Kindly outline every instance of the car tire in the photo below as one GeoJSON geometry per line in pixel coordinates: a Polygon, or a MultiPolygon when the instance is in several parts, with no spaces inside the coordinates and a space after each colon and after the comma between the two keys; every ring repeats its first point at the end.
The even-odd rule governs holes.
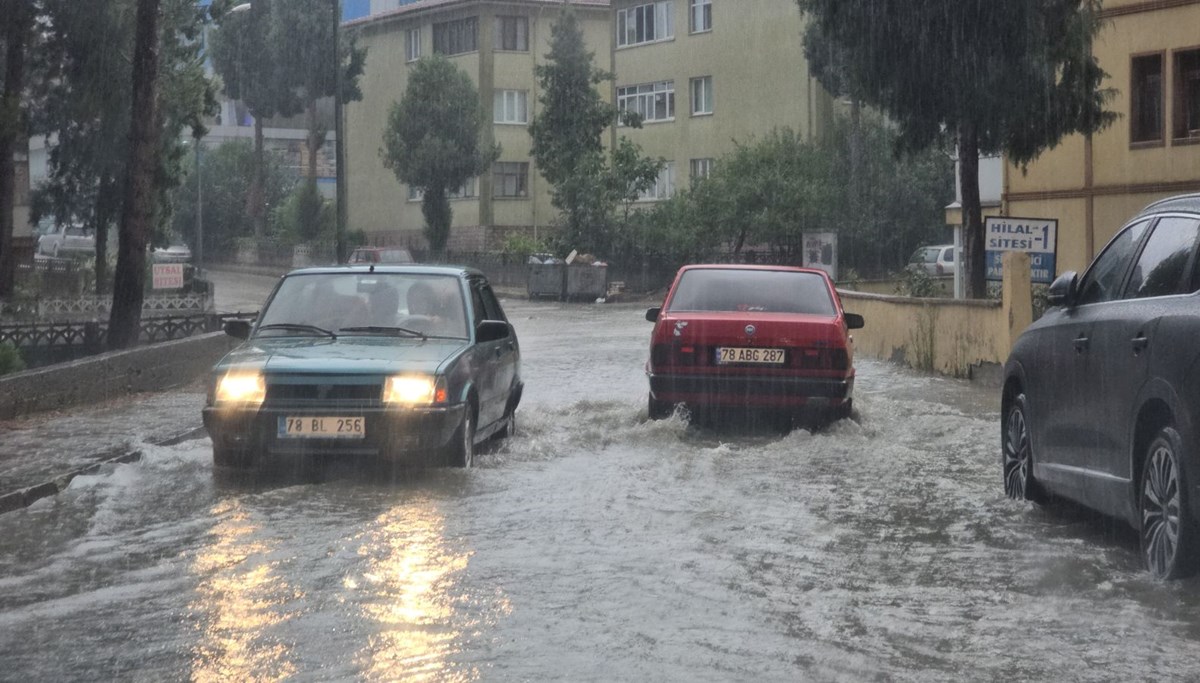
{"type": "Polygon", "coordinates": [[[648,411],[649,419],[654,420],[661,420],[670,417],[674,411],[674,407],[672,404],[654,399],[653,396],[648,396],[648,411]]]}
{"type": "Polygon", "coordinates": [[[475,446],[474,441],[476,429],[474,408],[468,405],[462,422],[456,431],[447,450],[446,463],[452,467],[465,468],[470,468],[473,464],[475,446]]]}
{"type": "Polygon", "coordinates": [[[1021,393],[1014,397],[1005,414],[1002,425],[1002,468],[1004,491],[1010,499],[1030,501],[1039,504],[1045,503],[1048,497],[1033,475],[1033,459],[1032,444],[1029,426],[1029,415],[1028,402],[1025,394],[1021,393]]]}
{"type": "Polygon", "coordinates": [[[1138,494],[1140,520],[1139,532],[1141,553],[1147,568],[1154,577],[1165,580],[1174,580],[1192,575],[1197,570],[1197,526],[1190,513],[1188,479],[1181,457],[1183,450],[1179,433],[1172,426],[1164,426],[1146,448],[1138,494]]]}

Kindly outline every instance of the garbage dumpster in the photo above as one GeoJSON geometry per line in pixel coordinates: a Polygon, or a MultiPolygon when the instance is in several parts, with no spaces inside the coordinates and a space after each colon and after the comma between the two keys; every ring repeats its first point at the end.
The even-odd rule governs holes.
{"type": "Polygon", "coordinates": [[[607,296],[607,265],[592,265],[572,264],[567,267],[565,296],[569,299],[574,298],[582,298],[593,299],[607,296]]]}
{"type": "Polygon", "coordinates": [[[530,299],[541,297],[560,299],[564,296],[566,264],[560,261],[555,263],[530,263],[527,284],[527,293],[530,299]]]}

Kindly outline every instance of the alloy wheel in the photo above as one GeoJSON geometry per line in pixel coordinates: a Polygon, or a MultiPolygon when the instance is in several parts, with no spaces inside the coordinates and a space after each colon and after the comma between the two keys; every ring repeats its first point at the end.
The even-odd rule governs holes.
{"type": "Polygon", "coordinates": [[[1168,578],[1176,571],[1176,555],[1179,549],[1181,502],[1176,456],[1169,441],[1160,437],[1151,446],[1143,475],[1141,499],[1142,521],[1141,533],[1142,549],[1148,568],[1156,578],[1168,578]]]}
{"type": "Polygon", "coordinates": [[[1005,425],[1003,443],[1003,470],[1005,495],[1015,500],[1026,500],[1029,481],[1029,471],[1031,463],[1031,448],[1028,429],[1022,405],[1018,400],[1010,410],[1005,425]]]}

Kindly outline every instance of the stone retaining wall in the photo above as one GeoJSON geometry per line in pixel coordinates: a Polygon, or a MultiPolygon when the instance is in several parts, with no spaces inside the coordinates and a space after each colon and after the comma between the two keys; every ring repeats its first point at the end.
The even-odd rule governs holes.
{"type": "Polygon", "coordinates": [[[178,340],[148,345],[126,350],[109,352],[79,360],[11,374],[0,377],[0,419],[9,419],[41,411],[62,409],[142,392],[166,390],[187,384],[206,375],[210,368],[238,341],[221,332],[215,332],[178,340]]]}

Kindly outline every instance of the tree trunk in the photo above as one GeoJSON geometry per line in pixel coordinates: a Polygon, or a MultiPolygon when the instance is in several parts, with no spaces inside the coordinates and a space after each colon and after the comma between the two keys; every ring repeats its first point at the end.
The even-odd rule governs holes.
{"type": "Polygon", "coordinates": [[[440,260],[444,259],[452,220],[452,209],[445,188],[426,188],[424,194],[422,202],[422,210],[426,223],[425,231],[431,250],[440,260]]]}
{"type": "Polygon", "coordinates": [[[315,182],[317,178],[317,166],[318,154],[325,141],[327,132],[324,126],[320,125],[317,120],[317,103],[315,99],[309,99],[306,105],[307,134],[306,138],[307,156],[307,173],[306,177],[315,182]]]}
{"type": "Polygon", "coordinates": [[[24,84],[26,48],[33,16],[24,0],[14,2],[0,2],[0,7],[6,17],[7,28],[3,37],[6,48],[5,57],[4,88],[0,96],[0,297],[9,295],[13,292],[16,266],[12,251],[12,241],[14,229],[15,187],[15,170],[14,152],[25,128],[20,105],[24,84]]]}
{"type": "Polygon", "coordinates": [[[261,117],[255,112],[254,117],[254,166],[251,177],[251,184],[247,194],[247,203],[246,210],[251,219],[255,238],[259,243],[264,239],[266,227],[265,194],[265,154],[264,137],[261,117]]]}
{"type": "Polygon", "coordinates": [[[94,263],[95,281],[95,293],[102,296],[109,288],[107,267],[108,235],[108,230],[115,209],[112,196],[116,191],[115,182],[101,181],[98,191],[94,208],[95,259],[94,263]]]}
{"type": "Polygon", "coordinates": [[[984,233],[980,195],[978,169],[979,146],[977,131],[969,124],[964,124],[959,128],[958,149],[962,198],[963,242],[964,252],[963,257],[965,297],[978,299],[986,296],[986,273],[984,233]]]}
{"type": "Polygon", "coordinates": [[[108,349],[121,349],[136,345],[139,337],[145,282],[146,249],[154,218],[156,197],[155,190],[156,164],[161,132],[157,91],[158,82],[160,0],[138,0],[133,64],[132,113],[129,158],[121,219],[113,302],[108,335],[108,349]]]}

